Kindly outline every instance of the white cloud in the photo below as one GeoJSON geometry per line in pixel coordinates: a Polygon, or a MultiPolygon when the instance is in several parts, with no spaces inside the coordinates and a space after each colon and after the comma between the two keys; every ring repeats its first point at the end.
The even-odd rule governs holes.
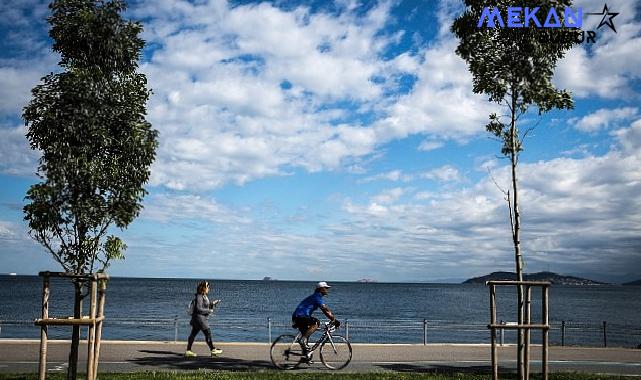
{"type": "Polygon", "coordinates": [[[450,165],[444,165],[444,166],[437,168],[431,170],[420,174],[420,177],[441,182],[460,182],[463,178],[459,171],[454,167],[450,165]]]}
{"type": "Polygon", "coordinates": [[[441,141],[432,140],[426,139],[428,140],[423,140],[420,144],[418,148],[418,150],[423,151],[430,151],[438,149],[444,146],[446,144],[445,143],[441,141]]]}
{"type": "Polygon", "coordinates": [[[405,190],[401,188],[397,187],[397,188],[388,189],[375,196],[371,197],[372,204],[388,204],[396,202],[405,192],[405,190]]]}
{"type": "MultiPolygon", "coordinates": [[[[628,99],[634,96],[638,96],[630,85],[641,77],[641,57],[638,53],[641,49],[641,24],[638,19],[637,13],[638,9],[634,6],[634,2],[620,0],[607,3],[611,12],[619,12],[618,16],[613,21],[618,32],[615,33],[606,27],[597,29],[600,18],[596,16],[584,16],[585,21],[582,30],[597,30],[597,40],[595,44],[583,44],[575,47],[567,53],[565,58],[559,61],[555,74],[555,83],[562,88],[566,88],[574,93],[577,97],[584,98],[595,95],[604,98],[628,99]]],[[[575,2],[574,6],[582,6],[585,12],[601,12],[604,4],[595,0],[575,2]]]]}
{"type": "Polygon", "coordinates": [[[463,180],[463,177],[457,168],[456,168],[451,165],[443,165],[443,166],[419,173],[406,173],[401,170],[394,170],[369,176],[359,180],[359,183],[366,183],[376,181],[382,181],[382,180],[394,182],[411,182],[417,179],[427,179],[439,182],[459,182],[463,180]]]}
{"type": "Polygon", "coordinates": [[[387,172],[381,173],[366,177],[359,181],[360,183],[364,183],[376,181],[385,180],[395,182],[408,182],[413,180],[414,176],[409,174],[405,174],[402,170],[393,170],[387,172]]]}
{"type": "Polygon", "coordinates": [[[15,127],[4,125],[0,125],[0,173],[25,176],[34,176],[37,166],[37,161],[40,156],[39,152],[31,150],[28,142],[26,138],[27,129],[24,125],[15,127]]]}
{"type": "Polygon", "coordinates": [[[615,123],[632,119],[638,114],[638,108],[634,107],[623,107],[625,108],[607,109],[600,109],[588,115],[581,118],[572,118],[568,120],[568,124],[572,125],[577,129],[584,132],[595,132],[601,129],[606,129],[615,123]]]}
{"type": "Polygon", "coordinates": [[[141,218],[167,223],[183,220],[201,220],[213,223],[230,224],[246,224],[251,222],[251,219],[239,212],[231,210],[220,204],[214,199],[207,198],[196,195],[179,195],[162,194],[148,196],[144,202],[144,207],[141,218]]]}
{"type": "MultiPolygon", "coordinates": [[[[453,53],[455,42],[451,35],[444,33],[442,42],[422,49],[419,55],[405,52],[389,60],[381,58],[381,52],[402,34],[388,35],[379,32],[390,20],[391,3],[383,2],[363,15],[346,11],[339,14],[312,13],[303,6],[286,12],[267,3],[233,7],[219,3],[161,5],[161,12],[147,3],[134,11],[138,16],[150,16],[148,37],[151,42],[162,44],[145,67],[154,86],[154,96],[150,105],[150,120],[161,133],[162,144],[152,174],[152,184],[178,189],[212,189],[230,182],[240,184],[267,176],[286,175],[294,167],[309,171],[345,169],[362,173],[363,167],[355,162],[376,153],[376,149],[391,140],[403,138],[411,134],[431,134],[463,141],[479,132],[491,108],[483,97],[471,94],[471,79],[464,62],[453,53]],[[398,98],[388,97],[383,92],[403,73],[417,76],[417,81],[411,92],[398,98]],[[340,124],[340,120],[372,112],[379,114],[372,124],[360,125],[358,121],[340,124]],[[352,103],[348,108],[336,107],[336,102],[352,103]],[[380,82],[371,81],[374,76],[382,78],[380,82]]],[[[438,143],[426,144],[420,149],[436,149],[438,143]]]]}
{"type": "Polygon", "coordinates": [[[14,232],[13,223],[6,221],[0,220],[0,240],[11,239],[15,237],[16,236],[16,232],[14,232]]]}
{"type": "MultiPolygon", "coordinates": [[[[613,275],[629,272],[629,267],[636,267],[641,264],[637,251],[641,245],[641,200],[641,120],[618,132],[623,148],[614,150],[602,156],[591,156],[578,159],[560,158],[519,166],[522,221],[522,242],[528,271],[544,270],[549,267],[558,272],[567,273],[600,271],[604,274],[613,275]]],[[[404,203],[390,199],[385,205],[372,201],[364,205],[350,203],[346,210],[351,216],[349,226],[358,226],[359,245],[363,251],[380,252],[379,260],[388,255],[416,264],[425,271],[425,278],[438,275],[438,266],[442,271],[446,262],[469,262],[478,273],[500,269],[512,270],[513,262],[506,203],[493,182],[487,177],[473,186],[456,191],[440,192],[418,192],[414,198],[422,203],[404,203]]],[[[501,166],[492,172],[499,184],[510,184],[509,167],[501,166]]]]}
{"type": "MultiPolygon", "coordinates": [[[[267,275],[283,278],[303,278],[309,272],[292,273],[290,268],[303,258],[319,277],[350,280],[361,274],[374,278],[401,281],[420,280],[427,281],[451,273],[464,277],[500,269],[513,270],[513,259],[506,205],[503,196],[490,178],[486,177],[476,183],[457,190],[425,191],[398,187],[387,189],[360,203],[348,200],[340,204],[342,212],[338,217],[321,220],[319,228],[300,232],[271,221],[267,223],[248,217],[250,210],[233,210],[210,198],[199,196],[165,195],[146,198],[142,218],[175,223],[203,220],[215,225],[205,230],[189,229],[191,234],[178,243],[162,241],[162,232],[155,232],[157,242],[143,235],[135,238],[123,235],[133,254],[130,260],[146,260],[191,273],[196,263],[205,267],[215,259],[217,272],[228,277],[257,278],[267,275]],[[243,266],[238,265],[238,255],[243,257],[243,266]],[[185,264],[185,254],[194,259],[185,264]]],[[[549,269],[560,273],[597,272],[607,275],[627,273],[641,264],[638,250],[641,244],[641,119],[612,133],[620,144],[604,155],[578,158],[560,158],[519,165],[522,220],[522,240],[527,272],[549,269]]],[[[509,167],[501,165],[492,169],[496,181],[506,187],[509,182],[509,167]]]]}
{"type": "MultiPolygon", "coordinates": [[[[152,172],[152,184],[178,189],[209,189],[219,187],[229,182],[240,184],[262,177],[287,174],[290,167],[299,167],[309,171],[329,170],[351,166],[357,158],[373,153],[379,140],[372,128],[337,123],[336,119],[346,116],[345,110],[331,105],[335,101],[348,101],[363,105],[380,99],[382,87],[370,80],[373,75],[392,75],[398,71],[377,56],[388,43],[388,37],[377,34],[389,19],[389,3],[382,3],[361,17],[347,11],[338,16],[321,13],[312,14],[304,6],[285,12],[267,3],[231,7],[223,3],[186,4],[163,4],[159,13],[155,3],[143,5],[133,13],[151,17],[148,34],[150,42],[162,44],[145,67],[155,91],[149,109],[150,120],[161,133],[161,145],[152,172]]],[[[398,67],[412,65],[407,59],[399,59],[398,67]]]]}
{"type": "Polygon", "coordinates": [[[423,63],[416,73],[418,79],[412,92],[402,97],[389,107],[387,116],[374,123],[377,136],[383,141],[405,137],[412,134],[425,134],[459,140],[464,140],[480,132],[489,115],[497,107],[487,102],[486,97],[472,93],[472,78],[464,61],[454,53],[457,42],[451,35],[422,52],[423,63]]]}
{"type": "Polygon", "coordinates": [[[32,64],[37,62],[21,62],[25,65],[21,67],[4,67],[0,66],[0,83],[3,83],[0,87],[0,115],[9,115],[13,116],[20,113],[21,108],[27,104],[30,98],[30,92],[31,88],[38,84],[40,77],[43,76],[44,71],[41,65],[34,68],[32,64]]]}
{"type": "Polygon", "coordinates": [[[631,124],[629,128],[623,128],[613,132],[622,148],[624,154],[634,154],[641,146],[641,119],[635,121],[631,124]]]}
{"type": "MultiPolygon", "coordinates": [[[[219,1],[193,2],[167,1],[136,3],[129,11],[132,17],[144,19],[149,60],[141,65],[154,92],[148,106],[148,118],[160,133],[160,146],[152,169],[151,184],[178,190],[198,191],[218,188],[229,183],[241,184],[265,177],[286,175],[299,168],[307,171],[340,170],[363,172],[367,157],[377,155],[377,149],[392,140],[415,134],[431,135],[419,148],[425,150],[437,149],[441,144],[434,137],[463,141],[480,132],[491,108],[483,97],[471,94],[471,78],[463,61],[454,54],[455,40],[444,28],[435,44],[418,46],[418,53],[402,52],[396,57],[382,58],[390,44],[397,42],[404,32],[388,34],[381,31],[391,20],[392,2],[381,2],[363,14],[347,4],[340,14],[315,12],[302,5],[287,12],[268,3],[235,6],[219,1]],[[388,96],[402,74],[413,75],[418,79],[408,94],[399,96],[388,96]]],[[[25,71],[12,64],[3,69],[17,83],[6,87],[1,107],[14,114],[32,85],[25,84],[48,70],[42,66],[24,65],[25,71]],[[16,97],[18,86],[24,94],[16,97]]],[[[440,22],[448,24],[454,6],[450,4],[439,7],[440,22]]],[[[20,157],[4,158],[4,166],[11,167],[20,157]]]]}

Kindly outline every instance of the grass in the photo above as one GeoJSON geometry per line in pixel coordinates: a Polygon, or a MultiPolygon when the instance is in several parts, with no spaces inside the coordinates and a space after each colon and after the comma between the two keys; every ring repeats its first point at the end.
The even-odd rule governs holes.
{"type": "MultiPolygon", "coordinates": [[[[189,372],[177,372],[164,371],[158,372],[112,373],[104,373],[99,375],[99,380],[312,380],[323,379],[346,380],[490,380],[492,375],[484,374],[455,373],[449,374],[403,373],[320,373],[316,372],[312,373],[272,372],[261,373],[253,372],[205,372],[201,371],[189,372]]],[[[548,380],[620,380],[641,379],[641,377],[621,376],[575,373],[551,373],[548,380]]],[[[0,380],[37,380],[38,374],[0,374],[0,380]]],[[[47,374],[47,380],[65,380],[65,374],[47,374]]],[[[501,374],[500,379],[512,380],[517,376],[513,374],[501,374]]],[[[530,376],[532,380],[537,380],[541,378],[539,374],[530,376]]]]}

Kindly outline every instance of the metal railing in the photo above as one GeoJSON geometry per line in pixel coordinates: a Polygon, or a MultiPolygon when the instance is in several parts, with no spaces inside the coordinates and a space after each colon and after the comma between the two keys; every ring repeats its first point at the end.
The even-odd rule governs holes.
{"type": "MultiPolygon", "coordinates": [[[[353,341],[365,343],[383,340],[387,343],[398,343],[400,339],[405,342],[428,344],[429,343],[476,343],[489,341],[489,332],[486,322],[468,322],[421,319],[396,319],[380,320],[348,319],[342,321],[341,332],[353,341]],[[385,340],[385,335],[391,338],[385,340]],[[455,334],[458,338],[452,339],[455,334]]],[[[553,344],[564,346],[569,345],[607,346],[612,345],[637,347],[641,342],[641,327],[604,321],[596,322],[556,321],[550,323],[550,337],[553,344]]],[[[233,332],[238,331],[259,341],[271,342],[277,331],[291,329],[291,321],[286,318],[227,318],[215,316],[210,321],[216,331],[227,331],[229,336],[238,336],[233,332]]],[[[180,341],[185,328],[189,328],[189,320],[176,316],[172,318],[135,319],[127,318],[106,318],[105,328],[116,327],[127,329],[149,328],[153,331],[162,331],[165,336],[173,335],[173,342],[180,341]]],[[[33,320],[0,320],[0,338],[3,338],[3,327],[33,327],[33,320]]],[[[516,338],[506,329],[499,329],[499,341],[501,345],[510,343],[516,338]]],[[[532,338],[536,344],[536,333],[532,338]]],[[[504,324],[512,323],[500,321],[504,324]]]]}

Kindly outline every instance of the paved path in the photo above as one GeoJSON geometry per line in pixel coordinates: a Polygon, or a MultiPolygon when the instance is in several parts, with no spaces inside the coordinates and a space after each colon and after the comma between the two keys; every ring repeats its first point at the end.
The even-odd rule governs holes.
{"type": "MultiPolygon", "coordinates": [[[[260,343],[222,343],[218,345],[224,350],[224,355],[216,358],[207,357],[207,349],[204,343],[197,343],[193,350],[200,354],[199,358],[187,359],[182,356],[185,347],[185,343],[157,342],[103,341],[101,351],[100,372],[123,372],[157,370],[193,370],[197,369],[258,371],[273,370],[269,358],[269,345],[260,343]]],[[[491,372],[489,345],[441,344],[417,345],[353,344],[353,362],[343,371],[358,372],[491,372]]],[[[629,375],[641,375],[641,349],[602,348],[551,347],[549,362],[551,372],[573,371],[629,375]]],[[[38,372],[39,340],[0,340],[0,372],[11,373],[38,372]]],[[[69,341],[52,341],[49,346],[48,372],[66,372],[69,341]]],[[[500,347],[499,356],[501,372],[513,371],[515,364],[515,346],[500,347]]],[[[533,372],[540,369],[540,346],[534,346],[531,357],[533,372]]],[[[318,362],[306,367],[301,371],[328,371],[318,362]]],[[[81,361],[86,352],[85,345],[81,350],[81,361]]],[[[87,364],[81,363],[80,369],[87,364]]]]}

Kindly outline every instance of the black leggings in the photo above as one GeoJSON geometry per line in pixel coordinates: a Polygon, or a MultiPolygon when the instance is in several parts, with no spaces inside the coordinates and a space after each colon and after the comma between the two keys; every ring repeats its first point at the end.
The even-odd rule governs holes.
{"type": "Polygon", "coordinates": [[[200,329],[196,327],[192,326],[192,330],[188,338],[188,343],[187,350],[190,351],[192,347],[195,338],[199,331],[202,331],[205,336],[205,338],[206,342],[210,349],[211,350],[213,350],[214,346],[213,347],[211,332],[209,328],[205,329],[200,329]]]}

